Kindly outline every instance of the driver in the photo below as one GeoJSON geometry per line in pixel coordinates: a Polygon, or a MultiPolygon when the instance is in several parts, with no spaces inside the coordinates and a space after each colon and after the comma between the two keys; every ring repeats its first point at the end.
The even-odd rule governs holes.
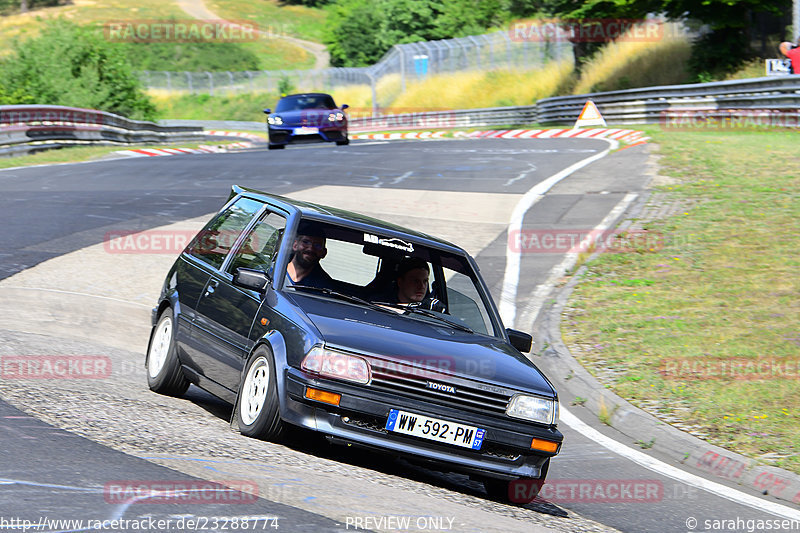
{"type": "Polygon", "coordinates": [[[429,267],[426,261],[420,258],[412,257],[405,257],[398,266],[396,279],[397,287],[397,303],[409,303],[422,302],[428,292],[429,286],[429,267]]]}
{"type": "Polygon", "coordinates": [[[329,288],[333,283],[332,279],[319,263],[327,254],[325,234],[320,226],[306,222],[301,222],[292,246],[292,257],[287,267],[287,282],[292,285],[299,285],[323,288],[329,288]]]}
{"type": "Polygon", "coordinates": [[[430,269],[428,264],[424,259],[417,257],[405,257],[397,266],[395,283],[396,289],[389,296],[387,303],[416,304],[423,308],[441,312],[445,311],[444,307],[438,299],[429,296],[429,281],[430,269]]]}

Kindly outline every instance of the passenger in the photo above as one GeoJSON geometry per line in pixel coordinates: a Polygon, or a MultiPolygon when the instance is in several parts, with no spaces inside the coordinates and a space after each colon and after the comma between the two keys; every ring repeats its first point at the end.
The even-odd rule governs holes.
{"type": "Polygon", "coordinates": [[[325,271],[319,263],[327,254],[325,235],[321,227],[307,223],[301,223],[292,246],[292,257],[287,267],[287,282],[292,285],[299,285],[323,288],[329,288],[333,285],[333,281],[329,274],[325,271]]]}

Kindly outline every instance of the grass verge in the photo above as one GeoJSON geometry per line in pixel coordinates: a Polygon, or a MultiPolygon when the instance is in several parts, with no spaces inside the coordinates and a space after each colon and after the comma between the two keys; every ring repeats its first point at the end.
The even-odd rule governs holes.
{"type": "Polygon", "coordinates": [[[562,321],[562,336],[585,367],[622,397],[662,418],[715,444],[800,474],[800,397],[797,393],[800,376],[800,234],[796,229],[800,213],[800,162],[797,158],[797,133],[793,131],[668,131],[648,127],[647,132],[660,146],[662,172],[676,181],[659,189],[675,207],[685,206],[666,219],[642,222],[645,229],[663,234],[663,246],[644,247],[633,253],[608,253],[589,263],[581,283],[576,287],[562,321]]]}

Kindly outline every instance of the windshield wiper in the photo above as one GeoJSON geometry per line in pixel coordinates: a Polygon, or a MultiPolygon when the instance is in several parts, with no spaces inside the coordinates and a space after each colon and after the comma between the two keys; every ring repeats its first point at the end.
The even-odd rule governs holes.
{"type": "Polygon", "coordinates": [[[384,312],[393,313],[393,312],[371,302],[356,296],[351,295],[335,291],[327,288],[303,285],[290,285],[289,288],[315,291],[323,294],[329,296],[372,308],[384,312]]]}
{"type": "Polygon", "coordinates": [[[409,304],[405,304],[382,302],[375,302],[375,304],[389,306],[398,309],[402,309],[406,311],[406,313],[414,313],[438,320],[456,329],[470,333],[475,333],[472,329],[467,326],[447,319],[439,314],[425,308],[419,307],[419,303],[409,304]]]}

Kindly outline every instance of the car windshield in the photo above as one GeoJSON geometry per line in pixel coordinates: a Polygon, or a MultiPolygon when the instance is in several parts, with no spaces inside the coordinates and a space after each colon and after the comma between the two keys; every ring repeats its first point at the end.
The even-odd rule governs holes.
{"type": "Polygon", "coordinates": [[[277,113],[313,109],[335,109],[336,105],[331,95],[321,94],[315,95],[293,95],[282,98],[277,104],[275,112],[277,113]]]}
{"type": "Polygon", "coordinates": [[[477,273],[466,256],[425,245],[411,236],[398,237],[326,223],[301,221],[297,236],[292,240],[293,258],[298,253],[302,261],[318,262],[322,270],[296,280],[288,277],[286,287],[306,293],[346,300],[352,303],[379,307],[414,320],[420,320],[465,332],[501,337],[491,302],[477,273]]]}

